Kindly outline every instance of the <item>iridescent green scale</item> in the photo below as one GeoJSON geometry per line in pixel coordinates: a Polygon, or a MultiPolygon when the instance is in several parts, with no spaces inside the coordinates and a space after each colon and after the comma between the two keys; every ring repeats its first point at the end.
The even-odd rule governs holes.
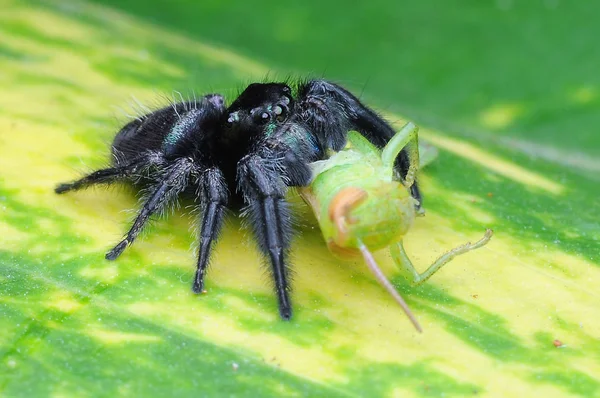
{"type": "Polygon", "coordinates": [[[174,125],[171,130],[167,135],[164,140],[162,146],[162,150],[168,153],[175,149],[175,148],[182,138],[184,138],[189,131],[193,129],[194,125],[202,111],[197,109],[192,109],[179,117],[179,119],[174,125]]]}

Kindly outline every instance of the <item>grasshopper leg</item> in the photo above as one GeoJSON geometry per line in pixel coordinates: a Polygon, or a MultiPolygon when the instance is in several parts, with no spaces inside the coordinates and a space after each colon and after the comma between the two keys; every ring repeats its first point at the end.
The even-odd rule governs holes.
{"type": "Polygon", "coordinates": [[[457,247],[445,253],[436,260],[427,270],[422,273],[417,271],[408,257],[401,241],[395,244],[390,247],[390,252],[393,259],[404,275],[414,285],[420,285],[426,281],[441,268],[455,257],[481,247],[488,243],[494,233],[491,229],[487,229],[483,237],[478,241],[472,244],[470,242],[457,247]]]}

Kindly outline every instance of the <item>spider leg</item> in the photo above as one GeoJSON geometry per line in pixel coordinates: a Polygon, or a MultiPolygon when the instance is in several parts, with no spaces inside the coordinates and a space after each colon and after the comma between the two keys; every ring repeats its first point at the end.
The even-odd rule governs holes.
{"type": "Polygon", "coordinates": [[[164,177],[157,185],[140,210],[133,224],[123,240],[119,242],[116,246],[105,255],[105,259],[114,260],[123,252],[127,245],[131,245],[139,234],[151,215],[157,211],[163,210],[168,203],[184,190],[187,185],[187,181],[193,166],[189,159],[185,158],[181,158],[165,171],[164,177]]]}
{"type": "Polygon", "coordinates": [[[292,313],[291,302],[289,297],[290,289],[286,259],[289,250],[292,232],[291,223],[291,213],[285,199],[286,186],[281,176],[281,171],[275,161],[252,154],[242,158],[238,164],[238,183],[247,204],[251,223],[261,251],[270,261],[279,304],[280,316],[285,320],[290,320],[292,313]]]}
{"type": "Polygon", "coordinates": [[[73,190],[77,190],[98,184],[107,184],[122,179],[130,178],[142,168],[147,168],[154,165],[160,164],[162,160],[161,156],[154,153],[144,153],[127,163],[108,168],[97,170],[79,179],[69,183],[60,183],[55,189],[55,193],[60,194],[73,190]]]}
{"type": "Polygon", "coordinates": [[[204,284],[204,278],[208,264],[212,243],[217,237],[222,227],[228,196],[227,185],[223,174],[218,168],[212,168],[204,171],[200,185],[200,194],[202,198],[203,206],[202,224],[201,229],[197,269],[192,289],[196,293],[202,292],[204,284]]]}
{"type": "MultiPolygon", "coordinates": [[[[346,143],[346,131],[351,130],[357,130],[376,146],[383,148],[386,144],[396,133],[393,127],[374,111],[360,102],[360,100],[347,90],[333,83],[323,80],[312,80],[302,84],[298,88],[297,104],[301,118],[319,139],[322,147],[340,151],[346,143]]],[[[410,168],[410,152],[405,147],[396,158],[395,167],[396,173],[404,180],[410,168]]],[[[417,183],[410,187],[412,196],[421,203],[421,196],[417,183]]]]}

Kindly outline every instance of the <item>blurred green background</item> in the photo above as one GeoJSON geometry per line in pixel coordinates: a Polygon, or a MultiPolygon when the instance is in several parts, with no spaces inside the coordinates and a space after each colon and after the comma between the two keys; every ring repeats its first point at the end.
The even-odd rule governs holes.
{"type": "MultiPolygon", "coordinates": [[[[379,108],[394,111],[429,126],[463,134],[502,136],[526,141],[501,141],[524,149],[531,142],[565,150],[582,151],[590,156],[600,156],[600,147],[596,128],[600,123],[598,88],[600,82],[597,17],[600,13],[600,3],[553,0],[421,1],[394,1],[376,0],[351,4],[345,1],[192,1],[186,0],[164,1],[100,1],[202,41],[227,48],[261,62],[278,72],[327,77],[350,87],[379,108]]],[[[202,80],[202,71],[198,70],[196,78],[202,80]]]]}

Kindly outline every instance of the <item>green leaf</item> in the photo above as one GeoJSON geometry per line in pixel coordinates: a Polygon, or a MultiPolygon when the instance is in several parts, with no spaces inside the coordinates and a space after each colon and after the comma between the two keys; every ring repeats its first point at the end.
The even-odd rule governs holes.
{"type": "MultiPolygon", "coordinates": [[[[489,53],[463,60],[457,52],[435,52],[448,67],[439,77],[432,58],[417,61],[406,104],[391,94],[396,71],[381,66],[387,85],[376,84],[368,91],[384,109],[405,109],[406,115],[387,114],[393,120],[416,118],[423,137],[440,149],[439,157],[420,176],[427,214],[418,220],[404,242],[415,264],[424,267],[448,248],[479,237],[487,226],[496,232],[490,245],[453,261],[421,288],[410,288],[399,276],[386,252],[379,253],[376,259],[407,300],[426,331],[419,336],[360,261],[344,262],[330,256],[309,210],[298,201],[294,202],[301,229],[294,243],[294,320],[280,321],[268,275],[249,234],[234,213],[224,231],[210,268],[205,296],[194,296],[190,289],[194,268],[195,216],[186,207],[157,222],[115,262],[104,261],[104,254],[122,235],[136,206],[135,194],[125,189],[92,189],[61,196],[53,194],[54,185],[108,164],[109,144],[116,131],[132,114],[166,103],[166,97],[219,91],[231,98],[245,82],[261,79],[278,64],[311,70],[289,43],[316,47],[313,55],[336,56],[338,50],[322,40],[318,48],[309,17],[318,8],[307,3],[304,14],[287,2],[275,9],[257,7],[248,46],[223,33],[219,46],[201,38],[216,33],[226,14],[233,21],[248,22],[243,6],[179,2],[186,7],[161,9],[135,3],[122,4],[123,10],[81,2],[3,0],[0,18],[0,357],[0,393],[5,396],[391,396],[463,396],[483,393],[499,396],[600,396],[599,238],[598,136],[584,114],[598,108],[597,86],[559,76],[560,98],[537,94],[552,81],[531,71],[504,77],[529,94],[528,101],[509,101],[501,79],[493,80],[492,102],[474,117],[458,105],[477,101],[456,87],[470,78],[480,83],[490,72],[463,77],[458,67],[478,59],[483,68],[492,64],[489,53]],[[243,55],[263,48],[267,65],[243,55]],[[279,33],[255,41],[255,29],[275,30],[279,33]],[[127,11],[127,6],[153,18],[153,24],[127,11]],[[428,93],[435,99],[431,108],[426,102],[428,93]]],[[[506,17],[534,14],[533,6],[524,6],[505,16],[482,5],[461,13],[460,18],[488,14],[491,27],[502,27],[506,17]]],[[[355,61],[331,58],[339,75],[378,67],[368,55],[355,61]]],[[[352,38],[360,49],[373,42],[366,31],[352,38]]],[[[483,38],[466,31],[462,45],[466,48],[483,38]]],[[[534,44],[546,49],[555,33],[551,32],[534,44]]],[[[509,51],[504,42],[495,44],[500,57],[509,51]]],[[[566,15],[592,15],[573,6],[566,15]]],[[[348,87],[360,93],[360,82],[348,87]]]]}

